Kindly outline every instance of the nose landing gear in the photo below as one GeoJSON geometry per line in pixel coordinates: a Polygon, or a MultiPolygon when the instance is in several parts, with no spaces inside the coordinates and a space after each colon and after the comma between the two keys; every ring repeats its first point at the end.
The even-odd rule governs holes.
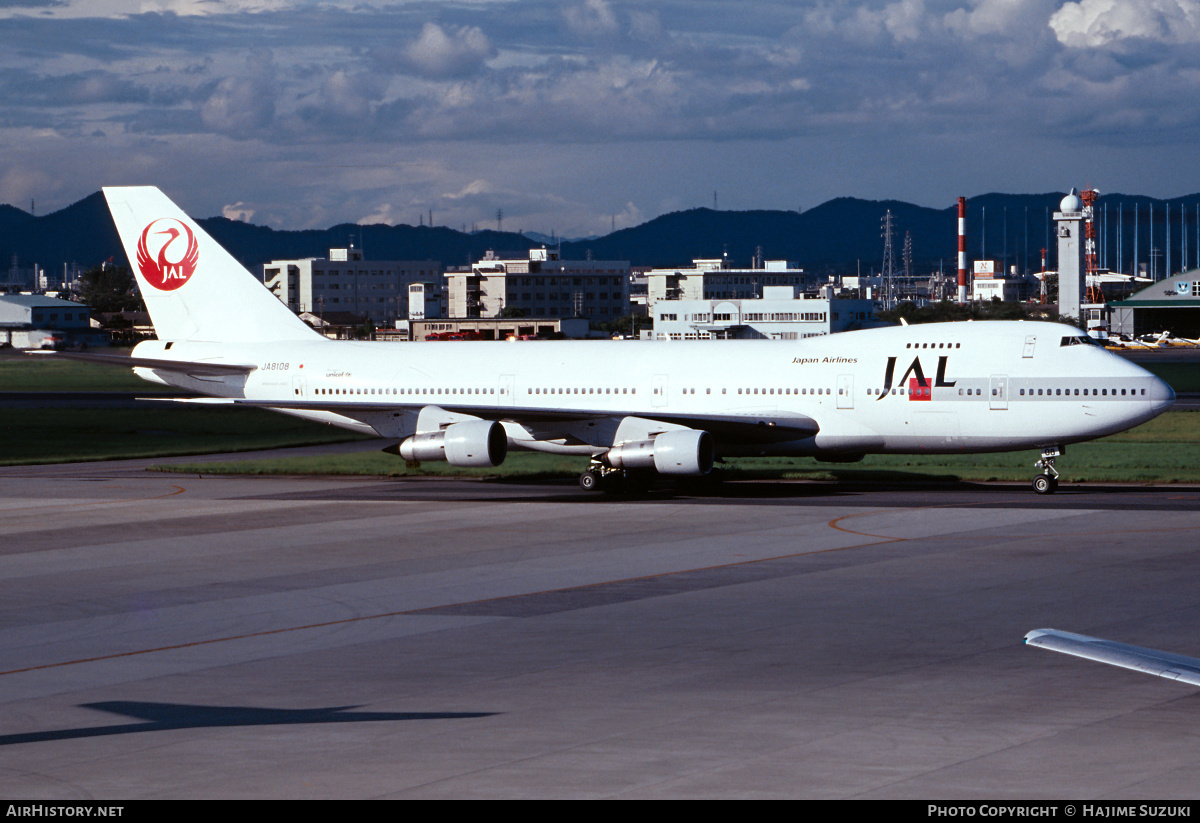
{"type": "Polygon", "coordinates": [[[1040,460],[1034,466],[1042,470],[1033,480],[1033,490],[1039,494],[1051,494],[1055,492],[1059,483],[1059,474],[1055,467],[1055,459],[1062,454],[1064,450],[1057,446],[1043,448],[1040,460]]]}

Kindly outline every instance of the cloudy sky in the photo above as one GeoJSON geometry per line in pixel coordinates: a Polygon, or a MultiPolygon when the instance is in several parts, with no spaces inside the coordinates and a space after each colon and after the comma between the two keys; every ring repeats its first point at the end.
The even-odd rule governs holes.
{"type": "Polygon", "coordinates": [[[841,194],[948,207],[959,194],[1054,191],[1087,184],[1106,191],[1177,197],[1200,189],[1200,0],[824,0],[788,2],[781,0],[464,0],[460,2],[333,0],[0,0],[0,201],[48,213],[107,185],[156,184],[195,216],[226,215],[280,228],[320,227],[343,221],[413,223],[431,210],[438,225],[493,227],[502,208],[505,228],[580,236],[633,225],[669,211],[718,203],[721,208],[808,208],[841,194]]]}

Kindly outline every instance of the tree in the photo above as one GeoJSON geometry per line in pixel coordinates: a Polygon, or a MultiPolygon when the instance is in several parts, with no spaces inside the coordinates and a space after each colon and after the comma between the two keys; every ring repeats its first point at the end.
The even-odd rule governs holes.
{"type": "Polygon", "coordinates": [[[876,315],[882,320],[897,322],[902,319],[910,324],[972,320],[1015,320],[1026,319],[1029,315],[1029,309],[1026,304],[1013,302],[1002,302],[997,297],[989,301],[971,303],[960,305],[948,300],[930,303],[923,307],[917,307],[914,303],[907,301],[898,304],[893,310],[880,312],[876,315]]]}
{"type": "Polygon", "coordinates": [[[80,277],[80,298],[82,303],[88,306],[96,313],[111,313],[125,311],[145,311],[144,302],[138,293],[135,279],[127,268],[104,264],[84,271],[80,277]]]}

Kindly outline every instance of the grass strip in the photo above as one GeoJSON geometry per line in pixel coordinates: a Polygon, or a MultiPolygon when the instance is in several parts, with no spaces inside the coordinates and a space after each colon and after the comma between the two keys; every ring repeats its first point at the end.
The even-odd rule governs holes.
{"type": "MultiPolygon", "coordinates": [[[[1069,482],[1200,483],[1200,412],[1182,411],[1167,413],[1135,429],[1097,441],[1072,445],[1058,465],[1069,482]]],[[[993,480],[1026,481],[1033,477],[1037,450],[990,454],[936,455],[869,455],[860,463],[845,465],[822,464],[808,458],[734,458],[724,465],[731,479],[782,479],[886,481],[907,479],[984,481],[993,480]]],[[[575,477],[587,467],[586,459],[514,452],[500,467],[485,469],[459,469],[440,462],[426,462],[413,467],[391,454],[369,452],[339,455],[154,466],[154,470],[209,474],[301,474],[390,476],[395,477],[440,476],[542,479],[575,477]]]]}
{"type": "MultiPolygon", "coordinates": [[[[131,368],[60,359],[52,355],[27,355],[10,351],[0,357],[0,391],[27,392],[133,392],[148,394],[179,391],[171,387],[149,382],[134,375],[131,368]]],[[[110,351],[96,350],[105,354],[118,354],[119,350],[110,351]]]]}
{"type": "Polygon", "coordinates": [[[14,465],[156,457],[238,451],[344,442],[362,439],[358,434],[253,408],[227,408],[181,407],[165,409],[0,409],[0,465],[14,465]]]}

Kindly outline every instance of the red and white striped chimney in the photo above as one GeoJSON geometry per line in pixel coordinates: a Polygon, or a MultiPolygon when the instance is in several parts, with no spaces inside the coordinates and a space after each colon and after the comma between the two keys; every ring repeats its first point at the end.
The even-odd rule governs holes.
{"type": "Polygon", "coordinates": [[[968,303],[967,292],[967,277],[965,243],[965,197],[958,197],[958,282],[957,303],[964,304],[968,303]]]}

